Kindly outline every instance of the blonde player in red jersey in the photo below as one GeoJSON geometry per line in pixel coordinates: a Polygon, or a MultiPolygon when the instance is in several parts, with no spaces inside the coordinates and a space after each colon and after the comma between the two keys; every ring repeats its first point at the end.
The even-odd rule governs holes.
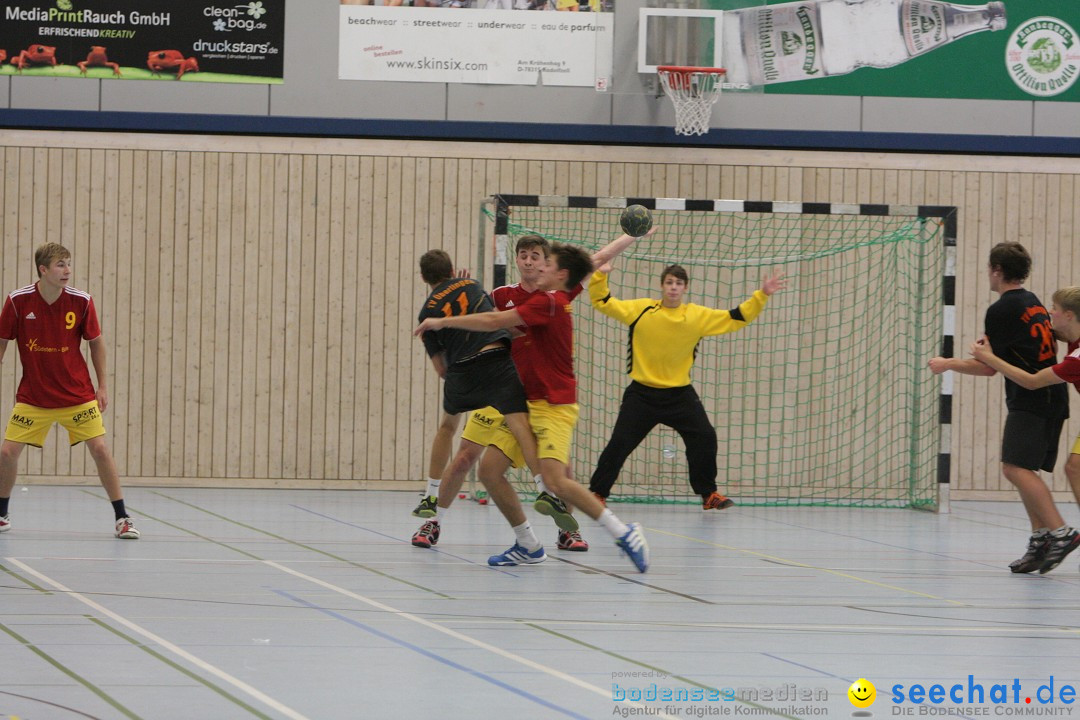
{"type": "MultiPolygon", "coordinates": [[[[529,402],[530,423],[536,435],[543,481],[551,493],[579,508],[606,529],[641,573],[648,568],[648,547],[639,524],[624,524],[586,489],[568,476],[568,465],[572,435],[578,416],[572,345],[571,293],[594,268],[609,262],[635,239],[624,235],[591,257],[578,247],[554,244],[546,266],[538,278],[537,285],[544,292],[535,294],[524,304],[512,309],[451,317],[425,319],[413,333],[419,335],[429,330],[444,328],[481,331],[528,326],[530,342],[526,347],[532,355],[531,361],[519,371],[529,402]]],[[[491,565],[514,565],[531,562],[531,553],[516,543],[504,553],[488,558],[491,565]]]]}
{"type": "Polygon", "coordinates": [[[113,506],[115,515],[114,534],[121,539],[138,539],[139,533],[125,508],[117,470],[106,440],[102,415],[108,407],[105,346],[93,301],[90,295],[69,286],[72,270],[71,253],[59,243],[46,243],[34,253],[39,282],[10,293],[0,312],[0,363],[10,340],[18,342],[23,374],[0,451],[0,532],[10,530],[9,500],[17,478],[17,465],[25,444],[41,448],[53,424],[58,423],[67,429],[70,445],[85,442],[96,465],[100,480],[113,506]],[[80,348],[82,339],[87,341],[97,377],[96,391],[80,348]]]}

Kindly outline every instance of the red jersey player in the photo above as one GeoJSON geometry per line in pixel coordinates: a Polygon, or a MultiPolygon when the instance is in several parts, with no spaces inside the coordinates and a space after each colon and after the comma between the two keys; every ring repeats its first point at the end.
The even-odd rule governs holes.
{"type": "MultiPolygon", "coordinates": [[[[502,311],[424,320],[413,333],[446,327],[476,331],[488,331],[525,325],[529,330],[529,343],[523,347],[533,356],[518,368],[529,402],[529,419],[538,440],[538,451],[544,483],[553,494],[579,508],[609,531],[640,572],[646,572],[648,565],[648,547],[639,525],[623,523],[586,489],[569,477],[567,471],[573,430],[578,417],[572,348],[571,291],[593,270],[594,262],[600,266],[617,256],[634,238],[624,235],[591,258],[580,248],[556,244],[536,284],[545,292],[533,294],[524,305],[502,311]]],[[[491,565],[512,565],[529,561],[525,549],[516,544],[503,554],[489,559],[491,565]]]]}
{"type": "Polygon", "coordinates": [[[84,441],[96,465],[100,480],[114,508],[116,538],[137,540],[139,533],[126,511],[115,464],[107,444],[102,416],[108,405],[105,346],[91,295],[68,286],[72,272],[71,253],[59,243],[48,243],[36,249],[35,260],[39,281],[8,294],[0,314],[0,363],[11,339],[18,344],[23,373],[0,452],[0,532],[10,530],[9,500],[17,478],[17,463],[26,444],[41,448],[53,423],[59,423],[67,430],[71,446],[84,441]],[[88,342],[98,381],[96,392],[80,348],[83,339],[88,342]]]}

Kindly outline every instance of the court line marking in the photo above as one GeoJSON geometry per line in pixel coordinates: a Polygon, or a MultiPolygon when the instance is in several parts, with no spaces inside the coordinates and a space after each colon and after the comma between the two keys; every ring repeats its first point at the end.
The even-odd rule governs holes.
{"type": "MultiPolygon", "coordinates": [[[[394,576],[358,562],[352,561],[324,550],[275,534],[216,513],[180,499],[172,497],[155,490],[153,494],[204,513],[216,518],[249,530],[330,558],[386,578],[435,595],[445,599],[457,599],[450,596],[410,581],[394,576]]],[[[166,523],[173,527],[189,532],[183,528],[166,523]]],[[[236,550],[251,557],[255,556],[240,550],[236,550]]],[[[141,512],[137,510],[141,514],[152,517],[141,512]]]]}
{"type": "Polygon", "coordinates": [[[562,707],[483,672],[469,667],[424,648],[334,611],[303,599],[283,590],[271,588],[272,591],[298,604],[365,631],[390,642],[454,669],[465,673],[522,697],[537,704],[577,720],[589,720],[588,717],[562,707]]]}
{"type": "Polygon", "coordinates": [[[47,584],[88,606],[117,623],[146,638],[204,671],[217,677],[258,701],[293,720],[311,720],[304,715],[248,684],[137,624],[58,582],[17,559],[8,557],[6,561],[17,566],[47,584]]]}
{"type": "MultiPolygon", "coordinates": [[[[411,541],[407,541],[400,538],[365,527],[361,525],[338,518],[298,505],[290,504],[289,506],[297,510],[352,528],[362,530],[369,533],[392,540],[397,544],[407,544],[411,545],[411,541]]],[[[502,573],[514,577],[522,576],[506,570],[500,567],[495,567],[480,563],[465,557],[448,552],[436,547],[431,547],[430,550],[442,556],[453,558],[474,566],[502,573]]]]}
{"type": "Polygon", "coordinates": [[[786,565],[815,570],[858,582],[917,596],[948,603],[963,607],[971,607],[968,603],[949,599],[876,581],[850,574],[761,552],[714,542],[659,529],[653,528],[648,528],[649,532],[662,534],[718,548],[741,553],[758,557],[786,565]]]}
{"type": "MultiPolygon", "coordinates": [[[[100,699],[127,717],[133,720],[141,720],[140,716],[127,708],[103,690],[62,663],[13,630],[0,623],[0,630],[10,636],[43,660],[87,689],[100,699]]],[[[95,717],[88,714],[50,702],[39,700],[35,698],[27,698],[43,704],[59,707],[89,718],[95,717]]]]}
{"type": "MultiPolygon", "coordinates": [[[[641,667],[654,671],[696,687],[716,692],[717,694],[722,695],[718,689],[666,670],[619,654],[589,643],[579,639],[533,623],[525,622],[525,625],[576,644],[641,667]]],[[[735,697],[734,700],[742,704],[763,710],[773,715],[791,720],[799,720],[794,716],[786,714],[779,710],[758,704],[754,702],[735,697]]]]}
{"type": "MultiPolygon", "coordinates": [[[[565,682],[614,702],[611,692],[579,679],[561,671],[450,629],[418,616],[395,608],[315,577],[306,574],[270,560],[262,561],[269,566],[318,586],[322,587],[417,624],[506,659],[565,682]]],[[[662,713],[654,715],[649,716],[675,720],[673,716],[662,713]]],[[[644,704],[627,702],[627,705],[649,707],[644,704]]]]}
{"type": "Polygon", "coordinates": [[[99,618],[85,614],[85,618],[107,631],[121,638],[137,648],[145,652],[174,670],[188,677],[255,716],[264,720],[273,720],[270,716],[266,715],[216,684],[163,655],[147,645],[115,628],[99,618]]]}

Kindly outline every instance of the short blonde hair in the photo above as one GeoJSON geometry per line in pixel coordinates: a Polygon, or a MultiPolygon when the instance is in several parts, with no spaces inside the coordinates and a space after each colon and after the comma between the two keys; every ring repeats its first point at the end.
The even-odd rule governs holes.
{"type": "Polygon", "coordinates": [[[1063,310],[1073,312],[1077,320],[1080,320],[1080,285],[1061,288],[1054,292],[1052,299],[1053,303],[1063,310]]]}
{"type": "Polygon", "coordinates": [[[59,243],[46,243],[35,250],[35,268],[40,278],[42,274],[40,269],[43,265],[47,268],[51,266],[53,262],[63,259],[67,259],[71,257],[71,252],[59,243]]]}

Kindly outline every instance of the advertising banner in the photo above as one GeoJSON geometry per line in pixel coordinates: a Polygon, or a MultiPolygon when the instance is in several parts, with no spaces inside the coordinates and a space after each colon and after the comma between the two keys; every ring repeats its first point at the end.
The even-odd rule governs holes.
{"type": "Polygon", "coordinates": [[[406,7],[341,4],[340,12],[339,78],[354,80],[568,86],[583,86],[606,90],[609,86],[613,56],[613,15],[606,12],[548,12],[532,10],[431,7],[406,7]]]}
{"type": "Polygon", "coordinates": [[[977,99],[1080,101],[1080,3],[1075,0],[1012,0],[975,5],[964,5],[934,0],[806,0],[802,2],[776,2],[735,9],[725,0],[714,0],[706,5],[724,11],[721,58],[730,82],[763,89],[765,93],[977,99]]]}
{"type": "Polygon", "coordinates": [[[202,0],[27,0],[0,3],[0,74],[13,75],[112,79],[173,80],[204,82],[280,84],[283,79],[285,0],[256,0],[242,4],[226,1],[202,0]]]}

